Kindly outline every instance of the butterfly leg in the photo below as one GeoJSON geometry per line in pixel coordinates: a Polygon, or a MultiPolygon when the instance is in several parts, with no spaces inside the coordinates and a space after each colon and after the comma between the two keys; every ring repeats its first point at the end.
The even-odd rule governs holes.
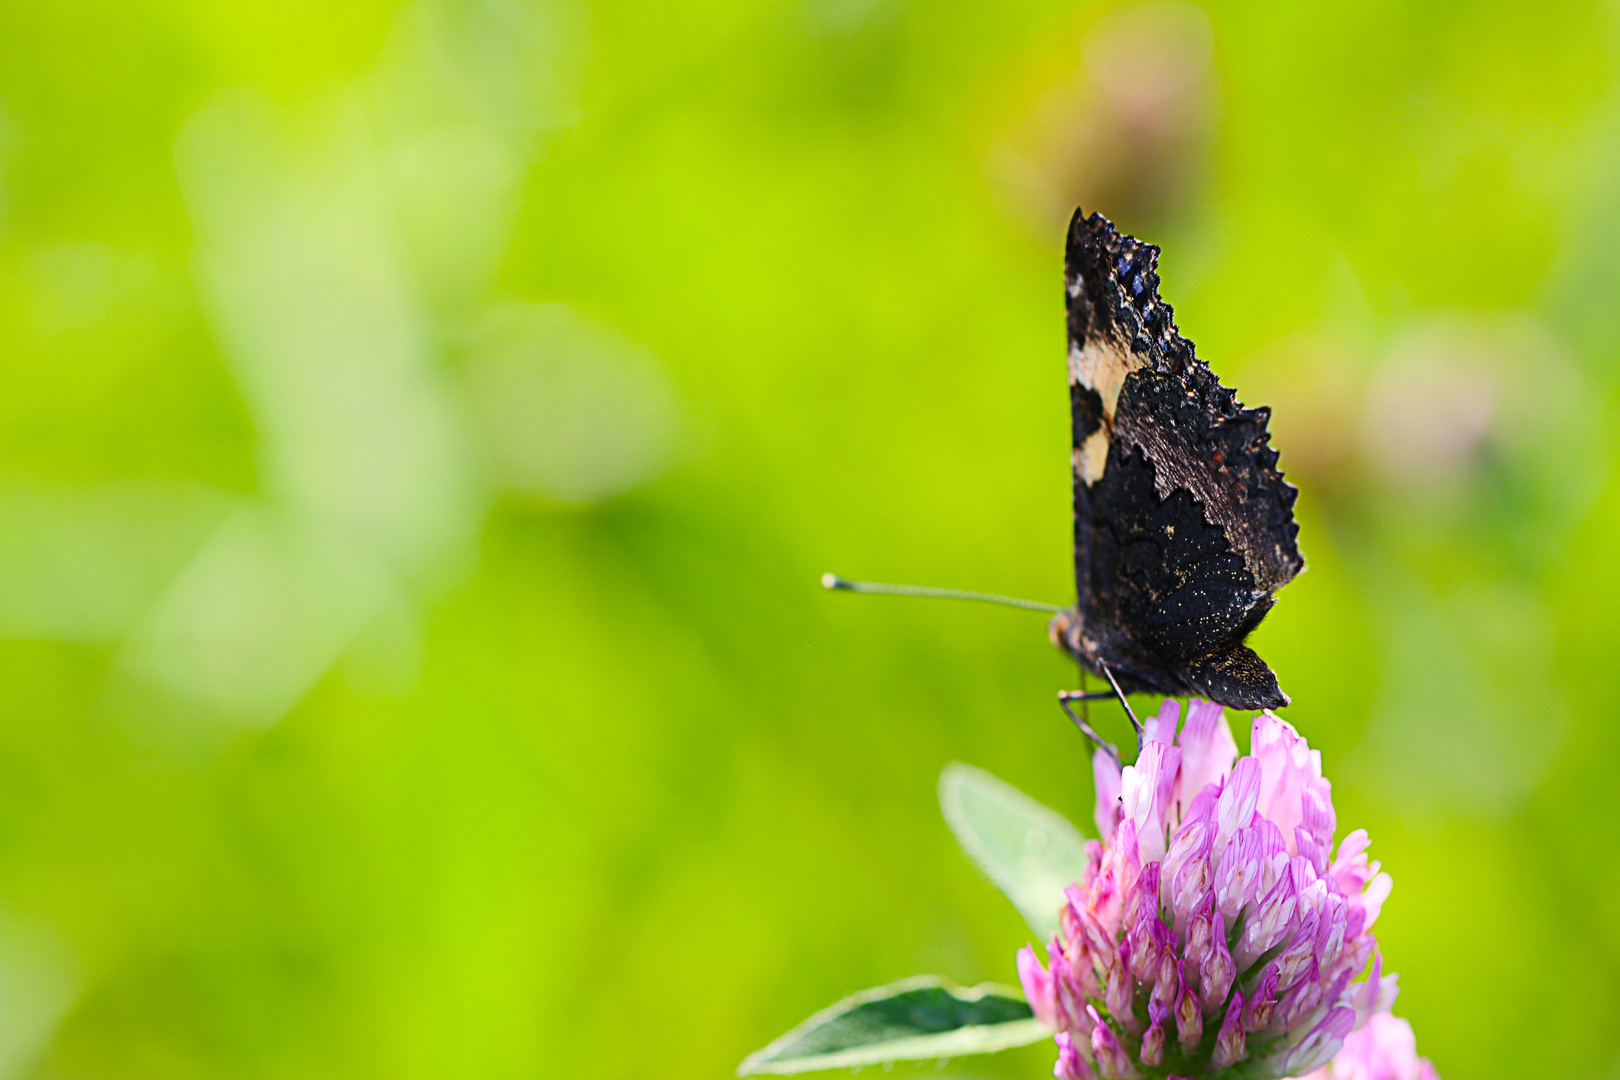
{"type": "Polygon", "coordinates": [[[1069,702],[1105,699],[1115,696],[1110,692],[1090,693],[1079,691],[1059,691],[1058,698],[1060,707],[1087,739],[1110,756],[1118,767],[1120,759],[1116,748],[1102,739],[1091,727],[1087,721],[1071,709],[1069,702]]]}
{"type": "Polygon", "coordinates": [[[1137,740],[1138,755],[1140,754],[1144,740],[1144,729],[1131,708],[1117,681],[1107,665],[1099,663],[1102,673],[1108,681],[1113,691],[1125,712],[1131,724],[1137,740]]]}
{"type": "Polygon", "coordinates": [[[1124,698],[1124,691],[1119,689],[1119,683],[1107,665],[1099,661],[1097,665],[1103,669],[1103,677],[1113,689],[1113,696],[1119,699],[1119,705],[1131,722],[1131,730],[1136,733],[1136,752],[1138,756],[1142,752],[1142,721],[1136,718],[1136,712],[1131,712],[1131,703],[1124,698]]]}

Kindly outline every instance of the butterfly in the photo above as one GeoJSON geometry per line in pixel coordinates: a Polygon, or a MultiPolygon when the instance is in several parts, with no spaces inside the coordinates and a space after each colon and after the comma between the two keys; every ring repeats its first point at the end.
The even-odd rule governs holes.
{"type": "Polygon", "coordinates": [[[1289,703],[1273,671],[1244,641],[1274,605],[1276,592],[1304,569],[1293,512],[1298,490],[1283,480],[1267,431],[1270,409],[1244,407],[1179,333],[1171,307],[1159,297],[1158,247],[1121,233],[1106,218],[1076,210],[1067,235],[1065,269],[1073,480],[1076,605],[1052,617],[1049,638],[1085,668],[1108,679],[1119,691],[1202,697],[1238,709],[1276,708],[1289,703]]]}

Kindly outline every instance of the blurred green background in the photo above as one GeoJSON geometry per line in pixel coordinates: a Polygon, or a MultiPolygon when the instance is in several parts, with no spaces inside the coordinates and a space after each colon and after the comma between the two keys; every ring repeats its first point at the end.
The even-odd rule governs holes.
{"type": "MultiPolygon", "coordinates": [[[[1365,825],[1396,886],[1379,929],[1422,1049],[1448,1078],[1620,1076],[1620,865],[1615,633],[1620,592],[1620,13],[1610,4],[1373,3],[1150,5],[794,0],[677,5],[506,0],[9,2],[0,18],[0,1077],[726,1077],[741,1057],[843,993],[920,972],[1009,982],[1025,927],[956,850],[933,801],[940,767],[964,759],[1090,823],[1085,750],[1052,701],[1075,678],[1029,613],[822,593],[821,571],[1069,600],[1069,489],[1060,274],[1063,225],[1077,202],[1164,246],[1161,274],[1183,330],[1246,403],[1270,405],[1310,564],[1257,636],[1334,782],[1341,831],[1365,825]]],[[[1052,1047],[951,1063],[945,1076],[1044,1077],[1052,1047]]]]}

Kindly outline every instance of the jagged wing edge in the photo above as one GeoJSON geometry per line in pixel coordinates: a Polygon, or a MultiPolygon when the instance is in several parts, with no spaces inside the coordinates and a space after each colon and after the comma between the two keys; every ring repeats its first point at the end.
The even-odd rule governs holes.
{"type": "MultiPolygon", "coordinates": [[[[1092,337],[1109,339],[1158,374],[1180,376],[1196,392],[1200,406],[1224,429],[1223,440],[1253,463],[1245,479],[1246,497],[1266,509],[1270,534],[1277,540],[1272,573],[1255,575],[1267,592],[1273,592],[1302,572],[1306,565],[1297,545],[1298,525],[1291,510],[1299,492],[1277,467],[1278,452],[1270,446],[1269,407],[1246,408],[1196,353],[1193,343],[1178,332],[1173,307],[1160,296],[1157,269],[1160,248],[1119,231],[1106,217],[1076,209],[1066,241],[1067,328],[1071,356],[1092,337]]],[[[1077,509],[1084,494],[1080,471],[1082,442],[1091,433],[1083,430],[1080,404],[1074,400],[1074,479],[1077,509]]],[[[1085,588],[1079,545],[1081,528],[1077,520],[1077,577],[1085,588]]]]}

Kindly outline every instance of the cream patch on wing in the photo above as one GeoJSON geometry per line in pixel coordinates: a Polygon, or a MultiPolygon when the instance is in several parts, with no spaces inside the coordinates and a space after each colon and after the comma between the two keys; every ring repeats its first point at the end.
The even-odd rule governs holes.
{"type": "Polygon", "coordinates": [[[1092,484],[1102,476],[1106,463],[1106,458],[1110,440],[1108,427],[1104,425],[1085,438],[1082,445],[1073,451],[1074,461],[1074,468],[1088,486],[1092,484]]]}
{"type": "Polygon", "coordinates": [[[1095,391],[1101,399],[1103,412],[1102,426],[1090,434],[1074,452],[1074,468],[1088,486],[1103,475],[1118,401],[1126,377],[1133,371],[1146,366],[1146,359],[1111,341],[1099,338],[1090,338],[1080,348],[1071,343],[1068,360],[1070,381],[1095,391]]]}

